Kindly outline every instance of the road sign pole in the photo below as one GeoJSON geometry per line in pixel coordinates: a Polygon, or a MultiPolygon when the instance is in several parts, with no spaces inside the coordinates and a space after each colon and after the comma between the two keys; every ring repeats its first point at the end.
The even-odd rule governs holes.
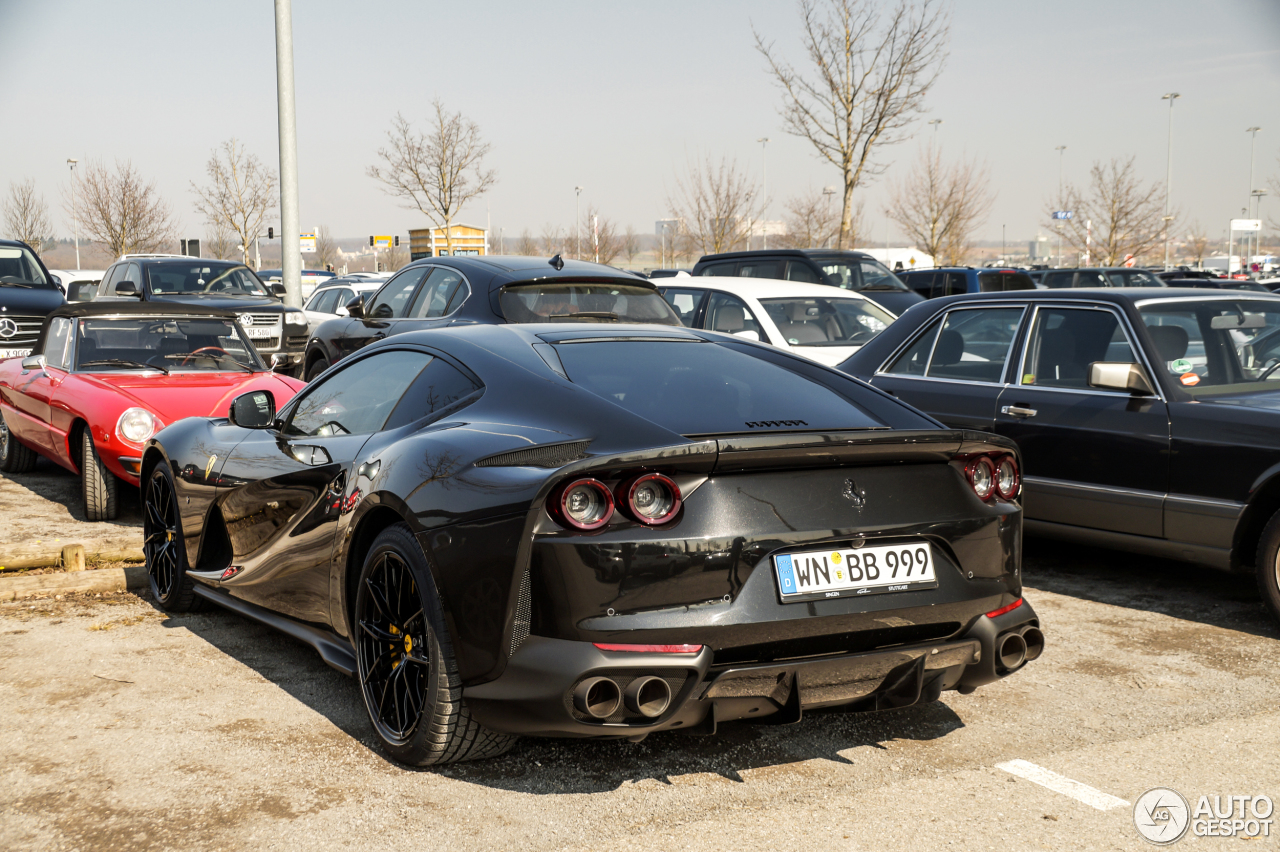
{"type": "Polygon", "coordinates": [[[294,308],[302,307],[300,274],[301,270],[301,256],[299,242],[298,182],[293,50],[291,14],[291,0],[275,0],[276,53],[277,69],[281,209],[281,261],[282,279],[286,290],[285,303],[294,308]]]}

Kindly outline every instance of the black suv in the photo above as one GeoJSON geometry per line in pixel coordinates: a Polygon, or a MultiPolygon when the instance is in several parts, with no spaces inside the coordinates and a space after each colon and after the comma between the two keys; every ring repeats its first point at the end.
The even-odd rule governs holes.
{"type": "Polygon", "coordinates": [[[425,258],[407,265],[371,296],[358,296],[346,305],[348,315],[323,322],[314,330],[305,354],[305,375],[308,382],[341,359],[372,341],[400,333],[457,324],[531,323],[535,322],[646,323],[680,326],[680,318],[648,279],[608,266],[586,262],[523,256],[447,256],[425,258]]]}
{"type": "Polygon", "coordinates": [[[702,256],[691,273],[696,276],[727,276],[777,279],[834,286],[856,291],[898,316],[923,298],[909,289],[886,267],[870,255],[862,252],[824,249],[803,249],[799,250],[763,250],[734,252],[702,256]]]}
{"type": "Polygon", "coordinates": [[[38,257],[26,243],[0,239],[0,359],[28,356],[44,320],[51,311],[65,303],[65,297],[38,257]]]}
{"type": "Polygon", "coordinates": [[[281,288],[269,288],[247,267],[236,261],[171,258],[123,258],[106,270],[94,300],[125,300],[202,305],[232,311],[257,351],[275,370],[293,375],[299,374],[308,337],[308,322],[302,310],[287,308],[278,296],[281,288]]]}
{"type": "Polygon", "coordinates": [[[1049,289],[1108,287],[1158,287],[1165,286],[1165,282],[1152,273],[1144,269],[1123,267],[1105,267],[1103,268],[1075,268],[1046,270],[1041,280],[1042,285],[1049,289]]]}

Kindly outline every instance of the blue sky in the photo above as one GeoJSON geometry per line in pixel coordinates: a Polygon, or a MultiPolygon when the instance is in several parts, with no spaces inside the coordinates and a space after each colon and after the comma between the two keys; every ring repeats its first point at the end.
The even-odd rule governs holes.
{"type": "MultiPolygon", "coordinates": [[[[421,125],[435,96],[481,125],[500,179],[487,202],[493,225],[511,236],[549,223],[572,227],[575,185],[608,216],[648,233],[665,211],[674,174],[692,157],[727,155],[760,172],[762,135],[769,137],[767,170],[774,211],[804,188],[838,184],[838,173],[780,127],[777,96],[752,45],[752,25],[799,60],[796,8],[779,0],[649,0],[643,4],[570,1],[467,3],[294,1],[294,14],[302,224],[328,224],[337,236],[400,232],[423,223],[364,176],[396,111],[421,125]]],[[[1256,186],[1280,172],[1280,3],[1275,0],[1079,0],[1066,4],[1022,0],[954,1],[950,58],[914,140],[881,152],[888,173],[861,191],[873,240],[883,240],[886,182],[904,174],[930,130],[923,120],[943,119],[936,134],[948,155],[975,156],[988,162],[997,201],[979,238],[1026,240],[1042,225],[1041,209],[1058,182],[1058,145],[1066,145],[1066,180],[1083,180],[1093,160],[1133,156],[1146,180],[1164,181],[1168,107],[1160,95],[1175,90],[1173,198],[1188,220],[1198,219],[1216,235],[1245,203],[1248,188],[1249,126],[1259,125],[1256,186]]],[[[203,231],[189,188],[217,143],[234,136],[273,165],[277,156],[273,5],[269,0],[222,0],[204,3],[139,0],[0,0],[0,75],[8,108],[0,142],[0,192],[12,181],[33,177],[67,233],[58,199],[69,178],[65,158],[127,159],[155,181],[194,237],[203,231]]],[[[481,201],[463,217],[483,225],[487,206],[481,201]]],[[[1280,217],[1280,198],[1268,198],[1262,213],[1280,217]]]]}

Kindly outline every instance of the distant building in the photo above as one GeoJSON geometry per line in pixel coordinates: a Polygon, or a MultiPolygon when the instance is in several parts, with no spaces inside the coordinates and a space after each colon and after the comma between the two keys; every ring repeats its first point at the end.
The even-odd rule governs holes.
{"type": "Polygon", "coordinates": [[[1029,243],[1028,251],[1030,264],[1052,263],[1053,252],[1050,240],[1042,235],[1037,235],[1037,237],[1029,243]]]}
{"type": "Polygon", "coordinates": [[[751,237],[787,236],[788,232],[786,222],[782,220],[759,220],[753,223],[751,230],[751,237]]]}
{"type": "MultiPolygon", "coordinates": [[[[410,259],[415,260],[428,257],[445,256],[449,254],[448,242],[444,228],[410,229],[410,259]]],[[[452,239],[453,255],[488,255],[489,249],[486,229],[466,224],[456,223],[450,226],[449,235],[452,239]]]]}

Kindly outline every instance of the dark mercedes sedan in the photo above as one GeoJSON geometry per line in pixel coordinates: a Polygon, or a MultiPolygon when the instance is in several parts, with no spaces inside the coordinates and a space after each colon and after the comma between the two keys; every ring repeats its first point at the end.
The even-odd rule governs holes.
{"type": "Polygon", "coordinates": [[[390,756],[410,764],[444,763],[499,754],[519,735],[636,738],[660,731],[714,732],[727,719],[798,723],[806,709],[874,711],[934,701],[947,689],[968,692],[1018,670],[1045,647],[1036,614],[1022,596],[1019,458],[1012,442],[994,435],[950,428],[842,373],[765,345],[683,327],[561,324],[466,325],[395,335],[343,359],[277,412],[271,394],[259,390],[237,398],[226,419],[188,418],[161,431],[144,450],[145,551],[153,592],[168,611],[213,601],[311,643],[332,666],[354,675],[374,730],[390,756]]]}
{"type": "Polygon", "coordinates": [[[305,375],[308,381],[367,344],[396,334],[460,324],[548,322],[637,323],[681,325],[679,318],[648,279],[607,266],[557,257],[552,258],[487,256],[432,257],[417,261],[404,268],[372,295],[361,295],[345,306],[347,315],[326,321],[313,330],[305,353],[305,375]]]}
{"type": "Polygon", "coordinates": [[[1250,292],[1167,288],[1118,288],[1114,289],[1038,291],[962,296],[930,301],[908,311],[840,367],[954,427],[991,430],[1017,442],[1024,456],[1027,529],[1060,538],[1187,561],[1226,570],[1255,571],[1266,604],[1280,618],[1280,296],[1250,292]]]}

